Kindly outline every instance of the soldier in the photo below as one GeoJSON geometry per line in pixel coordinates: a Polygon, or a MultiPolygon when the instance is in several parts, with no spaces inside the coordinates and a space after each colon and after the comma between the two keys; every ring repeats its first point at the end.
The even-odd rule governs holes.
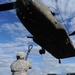
{"type": "Polygon", "coordinates": [[[24,53],[22,52],[17,53],[17,57],[16,55],[17,60],[11,64],[10,68],[11,68],[12,75],[27,75],[27,70],[32,68],[32,66],[30,62],[24,59],[24,53]]]}

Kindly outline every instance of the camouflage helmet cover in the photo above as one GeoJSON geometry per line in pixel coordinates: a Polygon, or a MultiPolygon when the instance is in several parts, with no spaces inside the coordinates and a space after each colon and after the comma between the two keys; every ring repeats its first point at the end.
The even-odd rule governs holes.
{"type": "Polygon", "coordinates": [[[21,58],[24,58],[25,57],[24,52],[18,52],[17,55],[18,56],[21,58]]]}

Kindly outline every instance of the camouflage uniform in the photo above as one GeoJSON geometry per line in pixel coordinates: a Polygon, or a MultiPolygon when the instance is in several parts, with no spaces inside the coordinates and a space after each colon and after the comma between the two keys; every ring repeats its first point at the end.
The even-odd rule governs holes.
{"type": "Polygon", "coordinates": [[[32,66],[30,62],[23,59],[21,58],[24,58],[24,53],[22,52],[20,52],[16,55],[21,57],[19,58],[21,59],[19,59],[12,63],[10,67],[11,69],[12,75],[27,75],[27,70],[32,68],[32,66]]]}

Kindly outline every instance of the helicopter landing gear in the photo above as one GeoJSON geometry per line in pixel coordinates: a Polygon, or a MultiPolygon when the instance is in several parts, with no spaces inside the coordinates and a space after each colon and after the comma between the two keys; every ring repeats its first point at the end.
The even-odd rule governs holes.
{"type": "Polygon", "coordinates": [[[40,55],[41,54],[45,54],[45,48],[44,50],[43,48],[39,50],[40,55]]]}
{"type": "Polygon", "coordinates": [[[61,64],[61,60],[59,58],[58,61],[59,59],[59,64],[61,64]]]}

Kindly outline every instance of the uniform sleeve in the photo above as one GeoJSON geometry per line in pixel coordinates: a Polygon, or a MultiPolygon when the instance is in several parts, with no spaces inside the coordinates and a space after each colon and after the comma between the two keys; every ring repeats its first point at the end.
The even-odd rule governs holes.
{"type": "Polygon", "coordinates": [[[31,61],[30,63],[29,61],[30,64],[29,69],[33,68],[32,67],[31,61]]]}
{"type": "Polygon", "coordinates": [[[17,67],[14,61],[10,66],[11,70],[11,72],[14,72],[19,71],[19,67],[18,69],[17,67]]]}
{"type": "Polygon", "coordinates": [[[32,65],[30,61],[29,63],[29,69],[33,68],[32,67],[32,65]]]}
{"type": "Polygon", "coordinates": [[[12,72],[16,71],[13,69],[13,62],[10,66],[11,72],[12,72]]]}

